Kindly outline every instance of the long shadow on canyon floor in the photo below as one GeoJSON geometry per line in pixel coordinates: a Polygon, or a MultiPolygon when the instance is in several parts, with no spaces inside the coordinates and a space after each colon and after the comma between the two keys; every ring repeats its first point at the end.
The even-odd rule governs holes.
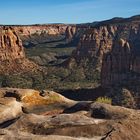
{"type": "Polygon", "coordinates": [[[95,88],[85,89],[75,89],[71,90],[73,89],[61,90],[59,92],[60,94],[70,99],[80,101],[90,101],[94,100],[93,101],[97,99],[98,97],[105,96],[107,92],[107,89],[105,89],[99,86],[100,87],[95,88]]]}

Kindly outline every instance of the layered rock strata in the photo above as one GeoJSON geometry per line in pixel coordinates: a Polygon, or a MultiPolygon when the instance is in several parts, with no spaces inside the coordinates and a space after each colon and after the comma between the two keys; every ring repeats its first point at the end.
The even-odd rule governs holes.
{"type": "Polygon", "coordinates": [[[125,28],[117,34],[117,35],[113,42],[112,48],[108,53],[104,54],[102,68],[102,78],[101,76],[103,86],[107,86],[111,85],[127,83],[128,81],[132,81],[132,79],[134,79],[138,81],[139,77],[140,69],[140,61],[139,63],[140,55],[140,51],[139,47],[140,43],[140,26],[138,23],[137,25],[125,26],[128,28],[125,28]]]}
{"type": "Polygon", "coordinates": [[[105,55],[103,59],[102,72],[101,76],[102,78],[102,86],[108,86],[112,84],[119,84],[127,79],[127,76],[130,71],[133,70],[132,65],[133,65],[131,59],[131,50],[130,46],[128,42],[123,40],[124,39],[120,39],[115,41],[113,47],[112,46],[112,51],[106,54],[105,55]]]}
{"type": "Polygon", "coordinates": [[[24,50],[22,45],[22,41],[21,40],[13,28],[3,27],[4,28],[0,28],[0,60],[2,61],[12,59],[12,60],[21,58],[25,58],[25,55],[24,50]]]}
{"type": "Polygon", "coordinates": [[[39,44],[51,42],[64,41],[67,43],[71,43],[73,41],[77,40],[77,38],[79,39],[83,32],[85,30],[89,27],[87,26],[82,25],[80,26],[75,25],[59,24],[51,24],[49,25],[38,25],[20,26],[13,26],[13,27],[17,32],[18,34],[21,38],[25,46],[29,46],[39,44]]]}
{"type": "Polygon", "coordinates": [[[139,64],[140,56],[139,58],[140,52],[140,48],[139,50],[140,42],[140,20],[139,15],[138,17],[134,17],[126,19],[114,19],[102,22],[97,23],[97,24],[89,29],[86,30],[80,40],[79,44],[76,49],[77,50],[74,50],[71,57],[66,61],[65,65],[66,65],[72,68],[75,64],[77,66],[92,67],[94,72],[95,68],[96,69],[100,72],[101,72],[101,82],[103,87],[107,87],[111,85],[121,84],[128,79],[133,79],[132,75],[135,74],[139,74],[140,70],[140,62],[139,64]]]}
{"type": "Polygon", "coordinates": [[[17,72],[21,72],[30,71],[37,69],[38,66],[32,62],[27,59],[26,60],[24,49],[22,43],[22,42],[14,28],[10,27],[7,27],[3,26],[5,27],[0,27],[0,73],[5,74],[17,72]]]}

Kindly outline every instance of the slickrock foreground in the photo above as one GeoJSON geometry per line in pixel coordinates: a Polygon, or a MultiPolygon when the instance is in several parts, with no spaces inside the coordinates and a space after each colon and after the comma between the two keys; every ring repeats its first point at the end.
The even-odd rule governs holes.
{"type": "Polygon", "coordinates": [[[116,140],[130,139],[140,140],[139,132],[140,134],[140,121],[139,123],[140,115],[140,111],[125,108],[117,106],[113,106],[105,104],[94,102],[78,102],[70,100],[55,92],[46,90],[40,91],[29,89],[4,88],[0,88],[0,107],[1,105],[0,114],[0,140],[16,139],[27,139],[56,140],[79,140],[77,139],[86,140],[116,140]]]}

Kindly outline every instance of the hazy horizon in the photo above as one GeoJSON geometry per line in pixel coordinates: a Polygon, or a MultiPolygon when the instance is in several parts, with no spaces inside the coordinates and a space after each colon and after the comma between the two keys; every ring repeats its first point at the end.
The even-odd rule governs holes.
{"type": "Polygon", "coordinates": [[[57,1],[55,0],[5,0],[1,2],[0,8],[0,12],[2,15],[0,19],[0,24],[3,25],[20,25],[41,24],[45,24],[58,23],[71,24],[86,23],[90,22],[99,21],[110,19],[114,17],[121,17],[125,18],[140,14],[140,7],[139,9],[140,2],[139,0],[135,0],[135,2],[131,0],[116,0],[118,1],[112,0],[66,0],[68,1],[62,0],[57,1]]]}

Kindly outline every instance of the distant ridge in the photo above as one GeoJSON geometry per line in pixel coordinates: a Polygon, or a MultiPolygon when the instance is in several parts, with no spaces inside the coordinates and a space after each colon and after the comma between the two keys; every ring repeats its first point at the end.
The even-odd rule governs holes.
{"type": "Polygon", "coordinates": [[[19,24],[15,25],[17,24],[13,25],[8,25],[0,24],[0,26],[50,26],[54,25],[54,26],[58,25],[62,25],[63,27],[63,25],[78,26],[84,25],[85,26],[100,26],[101,24],[105,25],[110,24],[117,24],[121,22],[121,23],[135,21],[140,20],[140,15],[135,15],[127,18],[119,17],[115,17],[111,19],[100,21],[95,21],[91,23],[90,22],[84,23],[66,23],[68,24],[64,23],[44,23],[40,24],[42,23],[37,24],[39,23],[31,24],[27,24],[23,25],[25,24],[21,25],[19,24]]]}

